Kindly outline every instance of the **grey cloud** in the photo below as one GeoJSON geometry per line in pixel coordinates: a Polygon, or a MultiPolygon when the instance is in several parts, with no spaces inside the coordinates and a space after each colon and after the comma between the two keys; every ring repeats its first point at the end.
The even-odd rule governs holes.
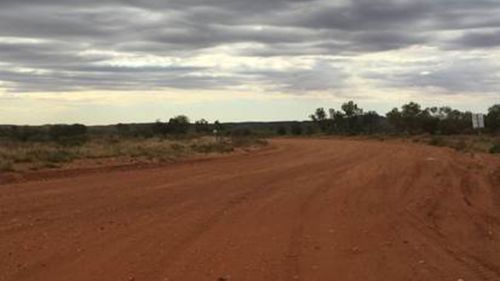
{"type": "Polygon", "coordinates": [[[329,61],[315,63],[312,67],[299,69],[285,70],[280,70],[240,71],[239,73],[253,78],[254,80],[263,82],[269,85],[276,85],[272,88],[275,90],[298,93],[302,93],[310,91],[316,91],[329,90],[343,88],[347,86],[346,81],[350,75],[341,67],[332,65],[329,61]]]}
{"type": "Polygon", "coordinates": [[[495,31],[483,32],[479,32],[475,31],[466,33],[459,38],[451,42],[451,46],[457,48],[491,48],[500,46],[500,29],[495,31]]]}
{"type": "MultiPolygon", "coordinates": [[[[361,54],[407,48],[411,46],[422,45],[440,48],[442,52],[499,47],[500,43],[500,18],[500,3],[496,0],[355,0],[336,2],[325,0],[128,0],[87,1],[67,0],[1,0],[0,5],[0,61],[11,69],[0,71],[0,81],[7,82],[11,91],[37,90],[134,88],[174,87],[181,88],[222,88],[250,83],[266,84],[292,92],[346,87],[342,81],[350,78],[343,67],[332,68],[323,63],[326,57],[334,55],[354,57],[361,54]],[[237,69],[223,77],[213,75],[220,70],[184,66],[122,68],[103,65],[113,57],[108,55],[82,56],[82,51],[95,50],[128,52],[137,55],[171,56],[186,61],[212,47],[227,46],[238,43],[252,43],[243,48],[235,49],[233,55],[260,57],[289,56],[313,56],[318,59],[314,69],[295,69],[278,72],[270,70],[242,73],[237,69]],[[2,37],[42,39],[42,43],[7,43],[2,41],[2,37]],[[454,31],[456,38],[442,37],[440,32],[454,31]],[[31,68],[32,72],[18,72],[20,68],[31,68]]],[[[459,76],[459,71],[469,71],[458,65],[449,65],[447,69],[440,69],[427,77],[416,77],[408,73],[403,73],[393,81],[381,74],[379,78],[401,87],[412,83],[418,86],[434,85],[458,91],[472,88],[464,82],[450,85],[449,80],[459,76]]],[[[476,65],[475,73],[485,78],[489,89],[494,88],[496,82],[486,79],[497,69],[476,65]]],[[[409,66],[412,70],[417,66],[409,66]]]]}
{"type": "Polygon", "coordinates": [[[385,86],[400,88],[424,88],[431,87],[444,90],[451,94],[460,93],[478,92],[493,93],[500,91],[500,66],[492,62],[485,59],[455,59],[453,60],[441,60],[425,63],[410,67],[407,69],[389,72],[369,71],[365,73],[365,77],[377,80],[385,86]]]}
{"type": "Polygon", "coordinates": [[[166,43],[172,45],[184,46],[190,48],[205,48],[220,45],[221,42],[226,44],[251,42],[271,45],[281,43],[292,43],[315,40],[318,36],[318,32],[308,30],[279,28],[273,27],[266,27],[261,30],[253,29],[247,26],[237,26],[233,27],[225,26],[200,26],[195,28],[172,30],[167,30],[161,33],[151,36],[151,41],[155,42],[166,43]]]}
{"type": "Polygon", "coordinates": [[[403,48],[414,45],[423,44],[429,41],[429,37],[424,35],[418,34],[412,34],[400,32],[389,31],[376,31],[372,32],[364,32],[354,35],[352,39],[352,43],[351,50],[358,50],[361,52],[368,52],[390,50],[403,48]]]}
{"type": "Polygon", "coordinates": [[[332,6],[319,7],[308,14],[302,14],[297,10],[297,17],[290,22],[293,24],[315,28],[322,28],[346,30],[352,31],[361,30],[370,30],[390,27],[394,28],[404,22],[409,25],[414,21],[422,19],[429,12],[430,7],[421,1],[391,1],[384,0],[366,1],[354,0],[342,7],[332,6]]]}
{"type": "MultiPolygon", "coordinates": [[[[299,10],[293,12],[294,17],[290,19],[280,19],[288,24],[318,28],[334,29],[351,31],[388,30],[403,30],[411,32],[433,31],[437,29],[448,30],[498,26],[499,22],[497,15],[500,10],[500,5],[499,1],[480,0],[476,1],[460,0],[352,0],[341,6],[328,4],[319,5],[308,13],[303,13],[299,10]]],[[[284,14],[288,16],[292,14],[284,14]]]]}
{"type": "Polygon", "coordinates": [[[429,40],[429,36],[423,35],[412,35],[395,31],[375,31],[373,32],[351,32],[347,34],[326,32],[328,33],[323,33],[325,39],[303,41],[301,42],[274,42],[261,47],[242,51],[242,55],[260,56],[264,57],[275,56],[282,56],[319,55],[331,55],[354,56],[358,54],[399,49],[414,45],[423,44],[429,40]]]}
{"type": "Polygon", "coordinates": [[[35,44],[17,43],[0,43],[0,61],[6,63],[16,66],[23,67],[46,69],[57,68],[63,68],[68,65],[95,63],[106,59],[109,57],[96,55],[83,57],[78,55],[78,54],[86,49],[75,44],[69,44],[61,42],[56,43],[39,43],[35,44]]]}
{"type": "Polygon", "coordinates": [[[86,90],[152,90],[166,88],[193,89],[203,88],[207,89],[228,87],[237,84],[236,78],[231,77],[217,78],[207,75],[202,75],[196,76],[192,75],[193,68],[156,68],[150,69],[138,68],[138,69],[119,67],[95,67],[93,68],[86,67],[82,68],[72,68],[64,71],[45,73],[8,71],[6,70],[0,71],[0,75],[3,81],[7,83],[9,89],[14,92],[32,92],[47,91],[52,92],[86,90]]]}

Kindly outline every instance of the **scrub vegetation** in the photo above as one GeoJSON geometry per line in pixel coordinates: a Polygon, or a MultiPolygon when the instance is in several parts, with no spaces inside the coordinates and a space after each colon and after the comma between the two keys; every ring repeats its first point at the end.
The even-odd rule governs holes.
{"type": "Polygon", "coordinates": [[[109,159],[121,160],[121,162],[138,162],[145,163],[170,161],[180,158],[199,154],[226,153],[242,148],[265,145],[265,141],[251,134],[243,134],[238,130],[228,131],[218,122],[211,124],[203,119],[192,124],[186,116],[177,116],[166,122],[159,121],[149,124],[120,124],[111,126],[89,127],[80,124],[68,125],[24,126],[0,126],[0,171],[33,170],[48,168],[60,168],[77,160],[90,160],[99,161],[109,159]]]}
{"type": "Polygon", "coordinates": [[[324,135],[362,135],[375,136],[382,140],[393,137],[410,139],[414,142],[421,142],[436,146],[450,147],[459,151],[470,152],[478,151],[482,152],[499,153],[500,141],[500,105],[495,105],[489,108],[488,112],[485,116],[485,128],[479,129],[472,129],[472,113],[462,111],[448,107],[432,107],[424,108],[419,104],[412,102],[404,105],[400,108],[395,108],[383,116],[373,111],[366,112],[352,101],[343,104],[340,110],[331,109],[327,111],[323,108],[318,108],[310,117],[314,125],[314,130],[324,135]]]}

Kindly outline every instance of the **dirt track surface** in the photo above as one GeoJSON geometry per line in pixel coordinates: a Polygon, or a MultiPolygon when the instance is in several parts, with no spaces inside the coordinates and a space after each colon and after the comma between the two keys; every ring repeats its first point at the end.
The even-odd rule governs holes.
{"type": "Polygon", "coordinates": [[[0,186],[0,280],[143,281],[306,280],[312,281],[333,280],[385,280],[500,280],[500,161],[492,157],[461,154],[445,149],[403,143],[338,140],[273,140],[269,148],[260,151],[203,161],[182,163],[160,168],[92,174],[69,178],[0,186]]]}

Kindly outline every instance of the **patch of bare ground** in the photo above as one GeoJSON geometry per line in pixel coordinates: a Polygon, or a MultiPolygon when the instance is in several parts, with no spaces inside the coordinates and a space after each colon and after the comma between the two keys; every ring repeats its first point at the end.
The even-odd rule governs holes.
{"type": "Polygon", "coordinates": [[[41,181],[5,185],[0,187],[0,280],[10,281],[39,280],[194,280],[368,280],[500,280],[500,177],[500,158],[485,154],[468,155],[449,149],[409,143],[340,139],[274,139],[266,149],[212,158],[205,161],[188,161],[151,169],[120,170],[41,181]]]}

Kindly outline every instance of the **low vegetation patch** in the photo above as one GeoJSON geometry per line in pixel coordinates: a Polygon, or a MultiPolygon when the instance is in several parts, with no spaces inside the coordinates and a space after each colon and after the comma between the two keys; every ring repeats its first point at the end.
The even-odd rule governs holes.
{"type": "Polygon", "coordinates": [[[495,154],[500,154],[500,141],[499,141],[494,144],[493,145],[490,149],[490,153],[495,154]]]}
{"type": "Polygon", "coordinates": [[[444,135],[436,136],[423,135],[412,137],[412,141],[416,143],[422,143],[434,146],[443,147],[448,147],[456,150],[462,152],[472,152],[495,153],[494,151],[500,147],[494,137],[490,136],[459,135],[453,136],[448,136],[444,135]]]}
{"type": "Polygon", "coordinates": [[[45,168],[58,168],[78,160],[88,160],[117,159],[121,158],[139,162],[164,162],[197,154],[220,153],[227,153],[239,148],[263,145],[263,142],[253,138],[229,138],[202,137],[178,139],[171,139],[158,137],[150,138],[98,138],[90,139],[79,145],[69,145],[56,142],[34,142],[0,141],[0,172],[29,169],[34,170],[45,168]]]}
{"type": "Polygon", "coordinates": [[[67,124],[35,126],[0,125],[0,172],[23,170],[35,170],[49,168],[79,167],[79,160],[90,167],[94,164],[102,165],[139,162],[146,163],[152,162],[157,163],[197,154],[227,153],[239,148],[265,145],[260,139],[267,136],[265,130],[255,131],[247,127],[233,124],[222,124],[217,121],[211,123],[204,119],[191,123],[187,116],[181,115],[170,118],[167,123],[159,120],[153,123],[129,124],[120,124],[104,126],[87,126],[80,124],[67,124]]]}
{"type": "Polygon", "coordinates": [[[446,143],[443,137],[435,136],[431,138],[428,142],[430,145],[437,146],[445,146],[446,144],[446,143]]]}
{"type": "Polygon", "coordinates": [[[0,159],[0,172],[5,172],[12,171],[14,170],[13,166],[13,162],[4,159],[0,159]]]}

